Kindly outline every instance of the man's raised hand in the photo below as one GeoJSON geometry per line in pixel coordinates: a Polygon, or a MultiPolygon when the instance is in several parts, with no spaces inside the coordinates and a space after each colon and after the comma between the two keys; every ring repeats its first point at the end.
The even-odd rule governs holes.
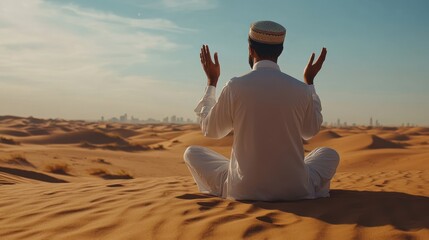
{"type": "Polygon", "coordinates": [[[200,56],[202,66],[207,76],[208,84],[216,87],[220,74],[220,65],[218,59],[218,55],[216,51],[214,54],[214,63],[212,60],[209,49],[208,45],[203,45],[201,49],[200,56]]]}
{"type": "Polygon", "coordinates": [[[321,69],[324,61],[326,57],[327,52],[326,48],[322,48],[321,54],[320,55],[316,62],[313,65],[314,57],[315,59],[315,55],[313,52],[312,54],[307,65],[304,70],[304,78],[305,82],[309,85],[312,85],[315,77],[317,74],[321,69]]]}

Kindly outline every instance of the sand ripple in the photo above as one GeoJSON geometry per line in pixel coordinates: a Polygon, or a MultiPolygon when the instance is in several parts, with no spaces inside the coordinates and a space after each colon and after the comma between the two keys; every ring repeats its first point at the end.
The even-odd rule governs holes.
{"type": "Polygon", "coordinates": [[[335,239],[339,236],[343,239],[424,239],[429,236],[429,208],[428,173],[423,171],[356,173],[339,173],[333,181],[333,190],[330,199],[309,200],[290,202],[259,202],[226,200],[198,193],[192,179],[188,177],[142,178],[130,180],[101,181],[55,184],[50,183],[32,184],[23,184],[1,187],[2,200],[0,204],[0,235],[8,239],[205,239],[284,239],[279,236],[288,236],[292,239],[335,239]]]}

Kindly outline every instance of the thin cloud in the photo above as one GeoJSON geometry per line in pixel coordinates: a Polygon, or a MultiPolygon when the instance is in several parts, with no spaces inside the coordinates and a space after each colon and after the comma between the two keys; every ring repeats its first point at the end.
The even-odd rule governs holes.
{"type": "MultiPolygon", "coordinates": [[[[1,108],[4,113],[13,113],[14,109],[28,110],[32,115],[38,112],[27,99],[41,103],[40,108],[47,109],[42,115],[47,116],[50,108],[53,112],[58,102],[63,102],[67,107],[68,113],[62,108],[65,117],[89,117],[91,110],[86,111],[87,116],[80,114],[80,109],[73,104],[83,104],[94,111],[98,108],[111,109],[120,102],[125,108],[128,95],[132,100],[145,99],[144,95],[160,92],[164,93],[175,92],[169,84],[159,84],[155,77],[138,74],[122,70],[131,65],[143,66],[149,62],[152,54],[169,53],[184,47],[172,40],[172,35],[191,30],[178,26],[167,19],[158,18],[148,19],[135,19],[104,12],[86,9],[73,5],[54,4],[40,0],[17,1],[13,0],[0,0],[0,56],[0,82],[1,108]],[[7,105],[8,99],[16,99],[13,105],[7,105]],[[140,89],[139,94],[134,90],[140,89]]],[[[137,104],[130,104],[133,108],[137,104]]]]}
{"type": "Polygon", "coordinates": [[[193,29],[185,28],[177,26],[176,24],[169,20],[160,18],[145,19],[131,18],[127,18],[112,14],[112,13],[101,12],[87,9],[83,9],[77,6],[73,5],[68,5],[60,8],[65,11],[69,11],[77,16],[88,18],[102,22],[106,23],[115,24],[119,24],[125,26],[136,28],[147,29],[162,31],[181,32],[194,31],[193,29]]]}
{"type": "Polygon", "coordinates": [[[177,43],[173,42],[165,35],[150,33],[141,29],[155,28],[160,31],[182,31],[183,29],[165,19],[133,19],[91,10],[85,10],[75,6],[60,6],[49,4],[39,0],[29,0],[22,3],[11,0],[1,0],[0,5],[1,12],[0,21],[4,25],[0,29],[0,55],[9,57],[0,59],[0,78],[5,79],[25,79],[31,77],[32,81],[46,82],[53,78],[57,81],[70,80],[70,76],[84,78],[88,76],[94,77],[98,74],[103,77],[101,73],[106,70],[113,71],[105,67],[145,63],[149,55],[148,51],[173,51],[181,47],[177,43]]]}
{"type": "Polygon", "coordinates": [[[141,7],[148,8],[161,9],[171,11],[196,11],[207,10],[217,8],[218,4],[217,1],[213,0],[162,0],[160,1],[155,1],[147,3],[141,4],[138,5],[141,7]]]}
{"type": "Polygon", "coordinates": [[[216,7],[216,2],[212,0],[163,0],[162,2],[164,6],[175,9],[180,10],[202,10],[211,9],[216,7]]]}

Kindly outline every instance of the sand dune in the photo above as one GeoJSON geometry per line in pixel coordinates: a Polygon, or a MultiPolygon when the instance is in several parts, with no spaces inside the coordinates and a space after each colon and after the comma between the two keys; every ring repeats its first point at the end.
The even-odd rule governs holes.
{"type": "MultiPolygon", "coordinates": [[[[94,149],[101,149],[117,151],[129,151],[127,152],[144,151],[152,149],[149,146],[145,145],[137,145],[131,144],[127,142],[122,143],[102,144],[101,145],[91,144],[87,142],[82,143],[78,145],[83,148],[94,149]]],[[[159,150],[163,147],[157,147],[160,148],[156,150],[159,150]]]]}
{"type": "Polygon", "coordinates": [[[61,183],[65,183],[66,181],[46,174],[35,171],[27,170],[16,168],[0,167],[0,172],[3,173],[3,177],[7,176],[5,175],[7,174],[13,176],[18,176],[24,178],[41,181],[42,182],[61,183]]]}
{"type": "Polygon", "coordinates": [[[414,127],[409,129],[405,129],[400,133],[411,135],[421,135],[429,133],[429,128],[421,127],[414,127]]]}
{"type": "Polygon", "coordinates": [[[405,141],[410,140],[410,137],[405,134],[393,133],[385,133],[387,134],[382,134],[379,136],[383,138],[383,139],[399,141],[405,141]]]}
{"type": "Polygon", "coordinates": [[[21,121],[28,119],[24,117],[14,116],[6,115],[4,116],[0,116],[0,122],[2,122],[2,124],[14,123],[23,122],[21,121]]]}
{"type": "Polygon", "coordinates": [[[403,146],[397,143],[384,139],[372,134],[361,133],[359,134],[353,134],[349,136],[338,138],[340,137],[333,138],[331,133],[329,133],[330,136],[326,136],[327,134],[325,134],[320,137],[317,136],[307,142],[311,145],[322,145],[331,147],[336,149],[342,152],[363,150],[370,149],[378,149],[399,148],[403,148],[403,146]]]}
{"type": "Polygon", "coordinates": [[[336,132],[331,130],[321,130],[316,136],[311,139],[312,142],[318,142],[325,141],[342,137],[336,132]]]}
{"type": "Polygon", "coordinates": [[[95,144],[105,144],[112,143],[123,144],[127,142],[123,138],[116,136],[112,136],[99,131],[91,130],[82,131],[67,133],[51,135],[44,137],[32,137],[21,141],[26,143],[41,144],[73,144],[85,142],[95,144]]]}
{"type": "Polygon", "coordinates": [[[429,128],[420,127],[406,128],[389,127],[377,128],[362,127],[344,128],[326,128],[305,144],[306,151],[323,146],[333,147],[339,151],[341,160],[337,173],[332,182],[331,198],[286,202],[259,202],[226,200],[199,193],[182,159],[183,150],[190,145],[200,145],[212,148],[228,157],[233,140],[232,134],[223,139],[217,140],[205,138],[201,133],[198,125],[156,124],[141,125],[28,118],[0,116],[0,136],[6,141],[0,144],[0,239],[346,239],[429,239],[429,164],[429,128]],[[6,144],[10,139],[21,144],[6,144]],[[161,146],[162,150],[152,149],[161,146]]]}
{"type": "Polygon", "coordinates": [[[233,140],[233,136],[229,135],[224,138],[220,139],[211,139],[203,136],[201,132],[200,131],[196,131],[194,132],[188,133],[176,138],[175,138],[170,141],[177,141],[183,146],[197,145],[208,146],[232,146],[233,140]]]}
{"type": "Polygon", "coordinates": [[[183,131],[177,131],[169,132],[171,131],[163,132],[156,132],[150,131],[147,133],[141,133],[138,135],[130,138],[130,141],[137,144],[149,145],[154,144],[167,144],[168,141],[176,137],[181,136],[185,134],[183,131]]]}
{"type": "Polygon", "coordinates": [[[26,130],[25,131],[29,133],[31,135],[49,135],[53,132],[49,130],[51,129],[39,127],[29,127],[24,129],[26,130]]]}
{"type": "Polygon", "coordinates": [[[343,158],[340,167],[339,165],[339,170],[344,171],[355,171],[353,172],[362,171],[364,172],[370,169],[398,170],[396,169],[407,170],[411,170],[420,169],[427,165],[427,161],[429,158],[429,151],[417,151],[405,149],[377,149],[373,150],[368,150],[354,151],[341,154],[342,158],[343,158]]]}
{"type": "Polygon", "coordinates": [[[17,137],[24,137],[32,135],[28,133],[29,132],[24,131],[9,129],[0,129],[0,135],[12,136],[17,137]]]}
{"type": "Polygon", "coordinates": [[[115,136],[119,136],[123,138],[126,138],[138,135],[139,133],[133,130],[129,129],[119,128],[121,129],[111,129],[107,131],[106,132],[110,134],[115,136]]]}

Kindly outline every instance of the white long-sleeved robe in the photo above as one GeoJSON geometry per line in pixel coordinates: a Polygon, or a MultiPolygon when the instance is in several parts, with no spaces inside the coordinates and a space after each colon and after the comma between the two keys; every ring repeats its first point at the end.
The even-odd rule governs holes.
{"type": "Polygon", "coordinates": [[[282,72],[277,64],[271,61],[263,60],[254,64],[253,70],[246,75],[231,79],[222,90],[217,102],[215,98],[215,87],[208,85],[204,96],[195,110],[200,119],[202,131],[205,136],[213,138],[222,138],[234,129],[234,138],[231,156],[225,182],[222,188],[222,196],[235,199],[280,200],[289,200],[307,198],[314,198],[316,194],[309,175],[311,174],[304,162],[304,152],[302,139],[308,139],[318,133],[323,120],[321,112],[321,104],[313,85],[308,85],[282,72]]]}

